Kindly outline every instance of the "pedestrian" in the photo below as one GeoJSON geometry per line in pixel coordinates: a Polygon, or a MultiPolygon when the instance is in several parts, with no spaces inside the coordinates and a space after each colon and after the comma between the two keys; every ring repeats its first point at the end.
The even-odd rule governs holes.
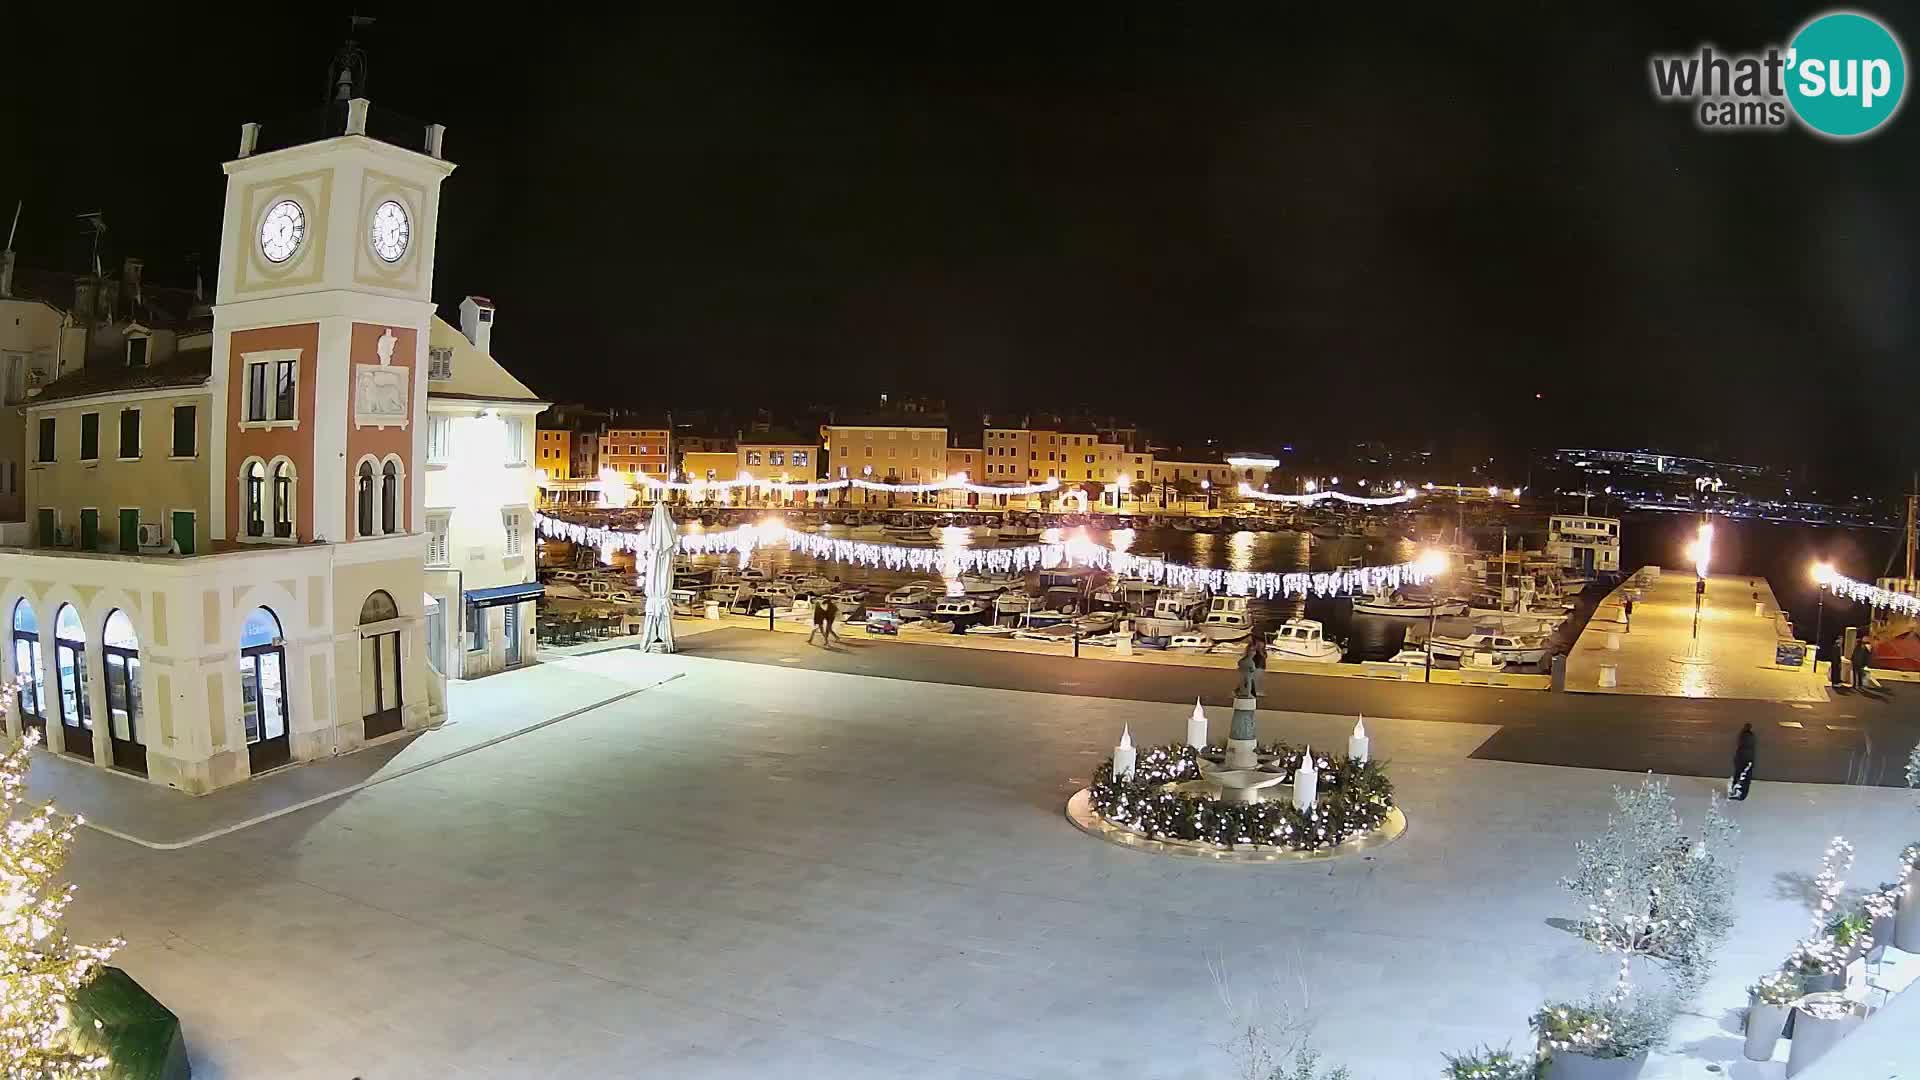
{"type": "Polygon", "coordinates": [[[1751,723],[1745,723],[1738,736],[1732,777],[1730,783],[1728,796],[1731,801],[1745,801],[1750,788],[1755,761],[1756,736],[1751,723]]]}
{"type": "Polygon", "coordinates": [[[823,618],[825,603],[821,598],[816,597],[811,602],[811,619],[812,623],[807,643],[812,644],[815,636],[823,631],[823,618]]]}
{"type": "Polygon", "coordinates": [[[1623,606],[1625,626],[1625,632],[1631,634],[1631,620],[1634,604],[1634,600],[1630,594],[1623,600],[1623,606]]]}
{"type": "Polygon", "coordinates": [[[1835,689],[1842,688],[1843,681],[1844,633],[1835,639],[1830,664],[1829,676],[1831,686],[1835,689]]]}
{"type": "Polygon", "coordinates": [[[1868,689],[1870,682],[1870,648],[1863,633],[1857,637],[1852,659],[1854,688],[1858,691],[1868,689]]]}
{"type": "Polygon", "coordinates": [[[837,603],[830,595],[825,601],[822,611],[822,628],[824,632],[824,640],[830,648],[836,635],[835,625],[838,615],[837,603]]]}

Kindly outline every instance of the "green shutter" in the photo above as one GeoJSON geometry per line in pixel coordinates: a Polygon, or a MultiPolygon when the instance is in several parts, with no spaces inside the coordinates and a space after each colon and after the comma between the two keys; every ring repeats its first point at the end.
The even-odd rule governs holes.
{"type": "Polygon", "coordinates": [[[195,551],[195,514],[190,511],[174,511],[172,515],[171,538],[182,555],[192,555],[195,551]]]}
{"type": "Polygon", "coordinates": [[[53,546],[56,541],[56,514],[52,509],[38,509],[37,514],[37,543],[42,546],[53,546]]]}
{"type": "Polygon", "coordinates": [[[138,531],[140,510],[136,509],[120,509],[119,514],[119,550],[123,552],[138,552],[138,531]]]}
{"type": "Polygon", "coordinates": [[[81,509],[80,514],[80,546],[82,550],[92,551],[97,547],[98,539],[98,511],[94,509],[81,509]]]}

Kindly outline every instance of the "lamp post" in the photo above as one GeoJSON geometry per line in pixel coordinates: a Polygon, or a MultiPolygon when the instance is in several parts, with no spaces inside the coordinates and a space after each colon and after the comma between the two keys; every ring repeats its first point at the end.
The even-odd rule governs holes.
{"type": "MultiPolygon", "coordinates": [[[[1450,561],[1444,552],[1428,548],[1420,557],[1417,564],[1428,578],[1440,576],[1450,567],[1450,561]]],[[[1437,628],[1437,618],[1438,600],[1429,593],[1429,631],[1425,640],[1425,665],[1424,682],[1431,683],[1432,662],[1433,658],[1432,645],[1437,628]]]]}
{"type": "Polygon", "coordinates": [[[1698,658],[1699,626],[1711,553],[1713,528],[1710,522],[1703,520],[1698,527],[1696,540],[1690,551],[1695,562],[1696,572],[1695,607],[1692,630],[1691,656],[1698,658]]]}
{"type": "MultiPolygon", "coordinates": [[[[1824,596],[1826,588],[1833,578],[1835,571],[1830,563],[1816,562],[1811,568],[1811,575],[1817,587],[1816,631],[1813,643],[1814,662],[1810,667],[1817,680],[1818,674],[1818,654],[1820,650],[1823,634],[1824,596]]],[[[1832,662],[1836,666],[1840,663],[1837,653],[1832,662]]]]}

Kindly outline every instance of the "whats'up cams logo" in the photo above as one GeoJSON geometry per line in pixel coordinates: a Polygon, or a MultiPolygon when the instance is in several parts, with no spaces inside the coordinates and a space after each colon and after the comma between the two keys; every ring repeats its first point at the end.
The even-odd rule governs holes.
{"type": "Polygon", "coordinates": [[[1650,62],[1652,88],[1657,98],[1688,102],[1697,126],[1704,130],[1778,130],[1787,126],[1791,116],[1815,134],[1841,140],[1869,135],[1884,126],[1901,107],[1905,83],[1905,60],[1899,40],[1877,19],[1857,12],[1839,11],[1817,16],[1801,27],[1784,49],[1774,44],[1757,53],[1726,54],[1704,44],[1695,53],[1654,56],[1650,62]]]}

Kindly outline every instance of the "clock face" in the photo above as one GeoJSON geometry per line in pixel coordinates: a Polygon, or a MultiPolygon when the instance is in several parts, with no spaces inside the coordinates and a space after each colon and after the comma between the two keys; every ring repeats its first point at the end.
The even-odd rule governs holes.
{"type": "Polygon", "coordinates": [[[372,216],[370,227],[370,243],[375,253],[384,261],[390,263],[399,261],[407,251],[410,240],[410,222],[405,207],[399,201],[387,200],[377,206],[372,216]]]}
{"type": "Polygon", "coordinates": [[[274,204],[268,211],[260,227],[259,243],[263,255],[271,262],[277,264],[284,263],[294,255],[304,240],[306,222],[302,207],[290,198],[274,204]]]}

